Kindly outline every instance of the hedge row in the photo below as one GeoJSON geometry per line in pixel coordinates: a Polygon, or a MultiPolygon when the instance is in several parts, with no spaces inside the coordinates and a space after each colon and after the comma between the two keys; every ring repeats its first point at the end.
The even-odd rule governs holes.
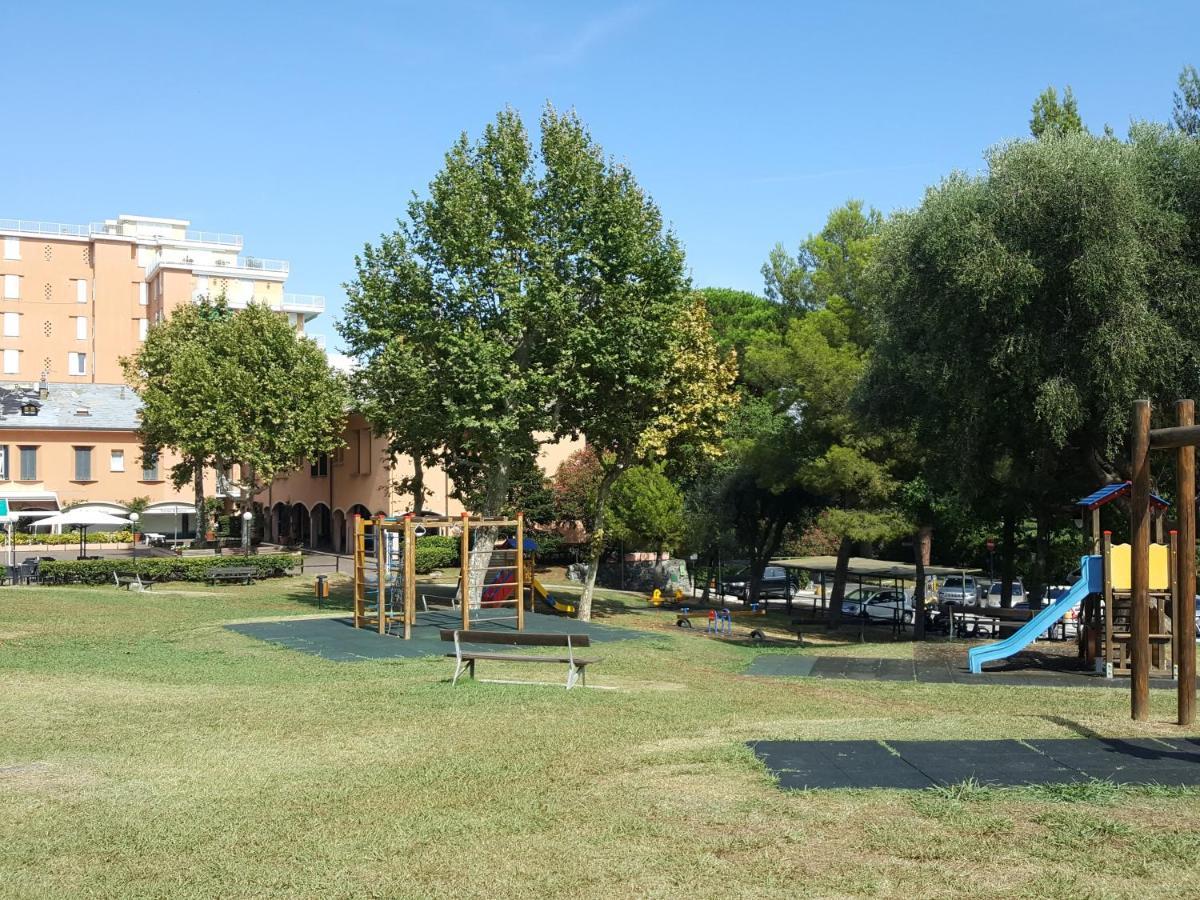
{"type": "Polygon", "coordinates": [[[40,564],[39,571],[42,583],[58,584],[69,583],[96,584],[112,584],[114,572],[123,573],[135,571],[156,580],[204,582],[210,569],[226,567],[255,567],[258,578],[264,578],[286,575],[299,566],[299,556],[295,554],[266,554],[246,557],[237,556],[155,557],[135,560],[119,559],[45,561],[40,564]]]}
{"type": "MultiPolygon", "coordinates": [[[[78,544],[80,540],[80,534],[71,532],[58,534],[53,533],[31,534],[17,531],[14,535],[14,544],[19,545],[57,545],[78,544]]],[[[94,544],[107,543],[128,543],[133,541],[133,534],[129,531],[118,532],[88,532],[87,541],[94,544]]]]}
{"type": "Polygon", "coordinates": [[[455,567],[459,565],[460,548],[461,544],[460,539],[452,536],[429,535],[418,538],[416,542],[415,569],[418,574],[426,574],[436,569],[455,567]]]}

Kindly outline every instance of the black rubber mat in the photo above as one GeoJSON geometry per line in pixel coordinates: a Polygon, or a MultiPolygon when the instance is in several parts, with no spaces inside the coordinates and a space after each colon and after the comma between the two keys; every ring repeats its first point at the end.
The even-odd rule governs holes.
{"type": "Polygon", "coordinates": [[[1079,738],[1050,740],[926,741],[761,741],[747,743],[784,789],[875,788],[911,789],[956,784],[970,780],[992,786],[1021,786],[1039,784],[1066,784],[1097,779],[1123,784],[1182,786],[1200,785],[1200,740],[1189,738],[1164,740],[1079,738]]]}
{"type": "MultiPolygon", "coordinates": [[[[1056,671],[1050,670],[989,672],[977,675],[967,672],[964,652],[962,665],[933,661],[915,661],[911,659],[851,657],[825,657],[799,653],[791,654],[774,653],[758,655],[747,668],[746,674],[767,677],[812,677],[864,681],[884,681],[1027,687],[1084,687],[1129,689],[1128,678],[1105,678],[1097,674],[1075,671],[1056,671]]],[[[1174,682],[1166,679],[1150,679],[1152,689],[1174,689],[1174,682]]]]}
{"type": "MultiPolygon", "coordinates": [[[[327,659],[341,661],[439,656],[453,651],[453,645],[440,640],[439,629],[456,629],[462,624],[458,613],[446,610],[418,613],[411,640],[404,640],[393,635],[380,635],[374,630],[353,628],[351,619],[342,617],[298,619],[226,625],[228,629],[247,636],[327,659]]],[[[592,623],[583,623],[568,617],[526,613],[525,631],[563,634],[587,634],[593,643],[632,639],[646,636],[640,632],[592,623]]],[[[472,627],[481,630],[514,630],[516,622],[508,615],[495,615],[485,612],[472,617],[472,627]]]]}

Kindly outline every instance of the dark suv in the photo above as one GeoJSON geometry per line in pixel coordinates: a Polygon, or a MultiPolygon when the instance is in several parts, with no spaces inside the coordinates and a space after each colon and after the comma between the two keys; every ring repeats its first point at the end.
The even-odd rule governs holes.
{"type": "MultiPolygon", "coordinates": [[[[797,581],[789,578],[787,570],[779,566],[766,566],[759,584],[759,599],[774,596],[786,598],[789,592],[789,582],[794,590],[797,581]]],[[[720,593],[735,595],[747,602],[751,601],[750,590],[751,571],[749,567],[745,567],[724,578],[720,585],[720,593]]]]}

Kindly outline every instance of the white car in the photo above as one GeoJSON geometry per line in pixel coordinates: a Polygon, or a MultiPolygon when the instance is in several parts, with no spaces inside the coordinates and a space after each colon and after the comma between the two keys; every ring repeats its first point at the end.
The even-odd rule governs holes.
{"type": "Polygon", "coordinates": [[[866,587],[856,589],[845,596],[842,605],[842,615],[849,617],[865,617],[872,620],[887,622],[894,622],[898,615],[901,622],[911,625],[914,615],[913,599],[910,592],[891,588],[866,587]]]}

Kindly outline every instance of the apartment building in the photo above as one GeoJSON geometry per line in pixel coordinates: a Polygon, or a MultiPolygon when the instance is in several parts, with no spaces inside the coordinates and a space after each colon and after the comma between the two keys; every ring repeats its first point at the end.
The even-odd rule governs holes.
{"type": "MultiPolygon", "coordinates": [[[[223,293],[233,308],[256,302],[280,311],[300,335],[324,307],[324,297],[285,292],[290,265],[285,261],[244,255],[241,235],[191,230],[187,220],[123,215],[86,225],[0,218],[0,493],[17,512],[35,516],[81,500],[116,504],[147,495],[165,518],[172,509],[176,530],[185,532],[191,503],[190,491],[176,492],[165,476],[175,461],[166,453],[155,468],[143,469],[136,432],[139,401],[125,385],[119,359],[135,352],[151,327],[180,305],[223,293]]],[[[211,472],[207,479],[210,496],[221,488],[211,472]]],[[[162,519],[148,526],[172,524],[162,519]]]]}
{"type": "MultiPolygon", "coordinates": [[[[155,465],[144,467],[137,434],[139,398],[125,385],[119,359],[135,352],[151,327],[180,305],[223,293],[232,307],[262,303],[284,314],[299,335],[325,309],[324,297],[286,292],[288,262],[244,255],[241,235],[194,231],[187,220],[123,215],[84,226],[0,218],[0,358],[0,496],[29,521],[75,502],[122,505],[139,496],[151,500],[140,526],[145,531],[185,535],[193,532],[192,489],[175,490],[168,475],[177,459],[165,451],[155,465]]],[[[398,515],[411,510],[411,496],[397,493],[394,486],[412,471],[409,458],[392,458],[386,439],[376,437],[360,415],[348,414],[341,449],[277,478],[257,499],[267,539],[342,552],[351,546],[353,515],[398,515]]],[[[435,468],[425,473],[427,512],[454,516],[463,510],[445,473],[435,468]]],[[[540,464],[550,474],[579,445],[570,443],[545,446],[540,464]]],[[[225,479],[206,473],[206,495],[237,499],[225,479]]]]}
{"type": "Polygon", "coordinates": [[[0,380],[65,382],[122,383],[119,359],[137,350],[151,323],[161,320],[180,304],[191,302],[198,296],[224,294],[233,308],[256,302],[280,310],[299,332],[324,309],[324,297],[284,292],[289,272],[288,261],[243,255],[243,236],[190,230],[187,220],[122,215],[102,222],[75,225],[0,218],[0,307],[2,318],[0,380]]]}

